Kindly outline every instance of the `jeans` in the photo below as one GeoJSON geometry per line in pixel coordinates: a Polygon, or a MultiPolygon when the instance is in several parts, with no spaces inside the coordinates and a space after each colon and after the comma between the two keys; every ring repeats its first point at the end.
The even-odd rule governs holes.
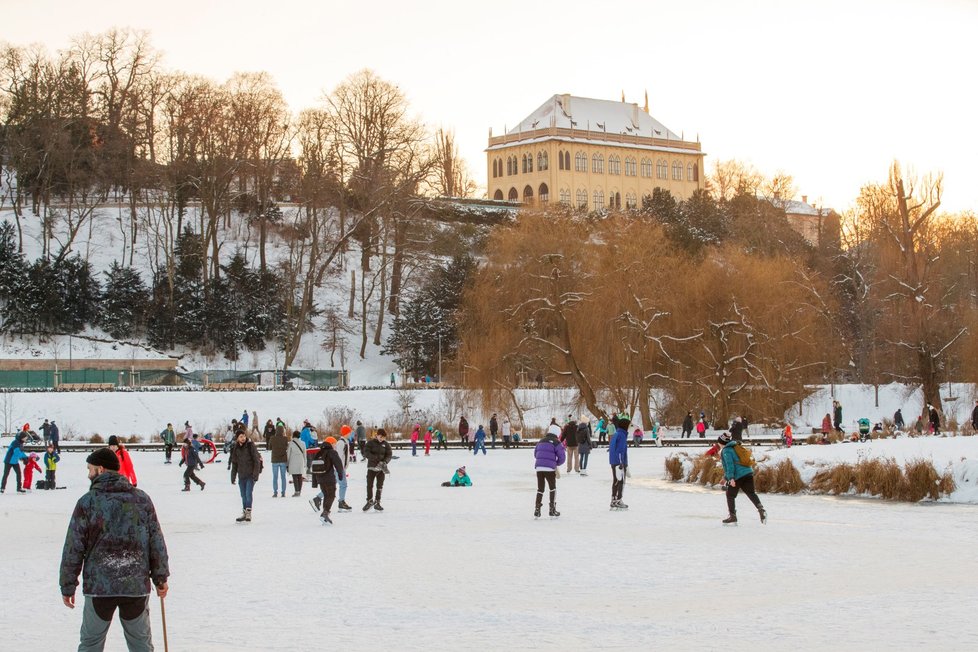
{"type": "Polygon", "coordinates": [[[484,455],[487,455],[486,450],[485,443],[484,439],[476,439],[473,443],[473,455],[477,455],[478,451],[481,449],[484,455]]]}
{"type": "Polygon", "coordinates": [[[416,450],[417,446],[417,442],[412,440],[411,445],[411,452],[412,456],[416,456],[417,454],[416,450]]]}
{"type": "Polygon", "coordinates": [[[339,502],[345,502],[345,497],[347,489],[348,483],[345,472],[334,472],[337,478],[338,485],[339,491],[339,502]]]}
{"type": "Polygon", "coordinates": [[[247,476],[239,476],[238,479],[239,491],[241,496],[243,509],[252,509],[253,493],[255,482],[254,477],[247,476]]]}
{"type": "Polygon", "coordinates": [[[590,452],[590,448],[580,453],[580,470],[585,471],[587,467],[588,460],[590,452]]]}
{"type": "Polygon", "coordinates": [[[104,648],[106,637],[114,611],[118,605],[120,618],[124,632],[128,650],[138,652],[153,652],[152,637],[148,606],[149,596],[137,597],[93,598],[86,595],[80,634],[79,652],[101,652],[104,648]]]}
{"type": "Polygon", "coordinates": [[[491,434],[491,448],[495,449],[496,445],[496,433],[494,432],[492,433],[491,434]]]}
{"type": "Polygon", "coordinates": [[[287,463],[272,463],[273,490],[276,495],[279,491],[279,478],[281,478],[281,491],[284,495],[287,485],[286,477],[287,463]]]}

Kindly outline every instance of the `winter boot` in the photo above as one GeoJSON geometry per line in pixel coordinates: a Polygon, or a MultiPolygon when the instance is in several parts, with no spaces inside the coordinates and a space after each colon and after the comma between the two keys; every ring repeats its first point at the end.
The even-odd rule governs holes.
{"type": "Polygon", "coordinates": [[[246,523],[247,522],[251,522],[252,518],[252,510],[251,508],[247,508],[246,510],[245,508],[245,514],[244,514],[246,523]]]}
{"type": "Polygon", "coordinates": [[[766,511],[763,506],[758,506],[759,517],[762,524],[766,524],[767,520],[767,515],[766,511]]]}
{"type": "Polygon", "coordinates": [[[366,503],[362,509],[362,511],[367,512],[374,506],[374,501],[369,499],[368,499],[366,503]]]}
{"type": "Polygon", "coordinates": [[[273,493],[273,498],[278,497],[278,493],[277,491],[273,493]]]}
{"type": "Polygon", "coordinates": [[[238,523],[244,522],[248,520],[247,515],[247,510],[243,510],[242,515],[235,519],[238,523]]]}
{"type": "Polygon", "coordinates": [[[722,520],[723,525],[736,526],[737,524],[737,517],[735,513],[731,513],[727,518],[722,520]]]}
{"type": "Polygon", "coordinates": [[[327,525],[332,525],[332,521],[329,516],[329,512],[324,512],[320,517],[321,522],[324,526],[327,525]]]}
{"type": "Polygon", "coordinates": [[[338,510],[341,511],[348,511],[346,512],[352,511],[352,507],[344,501],[340,501],[338,505],[338,510]]]}
{"type": "Polygon", "coordinates": [[[190,491],[190,487],[189,483],[187,483],[182,490],[184,492],[188,492],[190,491]]]}
{"type": "Polygon", "coordinates": [[[321,510],[322,503],[322,499],[318,495],[312,499],[308,501],[313,510],[318,514],[321,510]]]}
{"type": "Polygon", "coordinates": [[[559,511],[557,511],[555,503],[550,503],[549,512],[549,516],[553,518],[561,516],[559,511]]]}
{"type": "Polygon", "coordinates": [[[202,482],[199,485],[200,490],[203,491],[205,487],[206,483],[202,482]]]}
{"type": "MultiPolygon", "coordinates": [[[[301,495],[299,491],[295,491],[292,495],[292,497],[298,497],[301,495]]],[[[284,492],[283,495],[284,497],[284,492]]]]}
{"type": "Polygon", "coordinates": [[[384,511],[384,509],[378,499],[374,504],[373,506],[374,510],[379,511],[384,511]]]}
{"type": "Polygon", "coordinates": [[[535,505],[534,514],[534,518],[540,518],[541,514],[541,507],[540,503],[535,505]]]}

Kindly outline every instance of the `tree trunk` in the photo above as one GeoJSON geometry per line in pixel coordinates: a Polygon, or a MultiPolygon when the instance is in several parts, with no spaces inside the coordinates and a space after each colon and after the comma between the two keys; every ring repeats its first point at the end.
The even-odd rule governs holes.
{"type": "Polygon", "coordinates": [[[402,221],[398,219],[394,219],[394,250],[392,262],[389,305],[388,309],[391,314],[397,316],[399,312],[400,295],[402,282],[404,250],[406,243],[406,229],[402,221]]]}
{"type": "Polygon", "coordinates": [[[348,313],[348,318],[352,319],[355,315],[356,286],[356,273],[355,269],[351,269],[350,272],[351,277],[350,294],[348,313]]]}

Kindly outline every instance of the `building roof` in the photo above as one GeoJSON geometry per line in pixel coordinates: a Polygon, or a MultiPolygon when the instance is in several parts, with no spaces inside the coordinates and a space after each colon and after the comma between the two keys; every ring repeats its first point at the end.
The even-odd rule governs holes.
{"type": "Polygon", "coordinates": [[[590,130],[594,139],[602,132],[612,134],[625,134],[681,141],[681,137],[644,111],[638,104],[573,96],[566,94],[554,94],[516,126],[508,130],[506,134],[511,135],[552,126],[582,130],[590,130]]]}
{"type": "Polygon", "coordinates": [[[791,215],[824,216],[834,211],[830,208],[825,208],[819,209],[803,201],[789,200],[785,200],[778,198],[764,198],[773,205],[784,210],[786,214],[791,215]]]}

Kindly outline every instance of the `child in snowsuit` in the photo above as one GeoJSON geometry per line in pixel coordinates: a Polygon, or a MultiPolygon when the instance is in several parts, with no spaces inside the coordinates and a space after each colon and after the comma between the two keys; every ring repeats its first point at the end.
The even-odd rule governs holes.
{"type": "Polygon", "coordinates": [[[203,490],[206,484],[196,476],[195,471],[204,467],[200,459],[199,454],[192,444],[192,440],[185,440],[183,441],[184,447],[182,458],[178,465],[186,464],[187,467],[183,475],[185,485],[182,491],[189,492],[191,480],[203,490]]]}
{"type": "Polygon", "coordinates": [[[24,462],[25,466],[24,471],[24,481],[23,488],[26,490],[31,490],[33,478],[33,473],[35,470],[39,472],[42,470],[37,461],[40,457],[35,453],[31,453],[24,462]]]}
{"type": "Polygon", "coordinates": [[[417,445],[420,435],[420,424],[415,424],[410,437],[411,445],[411,453],[413,457],[417,455],[416,451],[417,445]]]}
{"type": "Polygon", "coordinates": [[[448,487],[457,487],[472,486],[472,482],[470,478],[467,474],[465,466],[458,468],[450,481],[443,482],[441,486],[448,487]]]}
{"type": "Polygon", "coordinates": [[[57,464],[60,460],[60,455],[55,452],[54,443],[48,443],[47,450],[43,458],[43,464],[45,471],[46,489],[52,490],[56,488],[56,474],[57,464]]]}
{"type": "Polygon", "coordinates": [[[447,443],[444,434],[439,430],[435,430],[435,437],[437,441],[436,450],[440,450],[444,447],[444,450],[448,450],[447,443]]]}
{"type": "Polygon", "coordinates": [[[425,432],[424,437],[424,455],[429,456],[430,454],[432,439],[433,428],[429,426],[425,432]]]}

